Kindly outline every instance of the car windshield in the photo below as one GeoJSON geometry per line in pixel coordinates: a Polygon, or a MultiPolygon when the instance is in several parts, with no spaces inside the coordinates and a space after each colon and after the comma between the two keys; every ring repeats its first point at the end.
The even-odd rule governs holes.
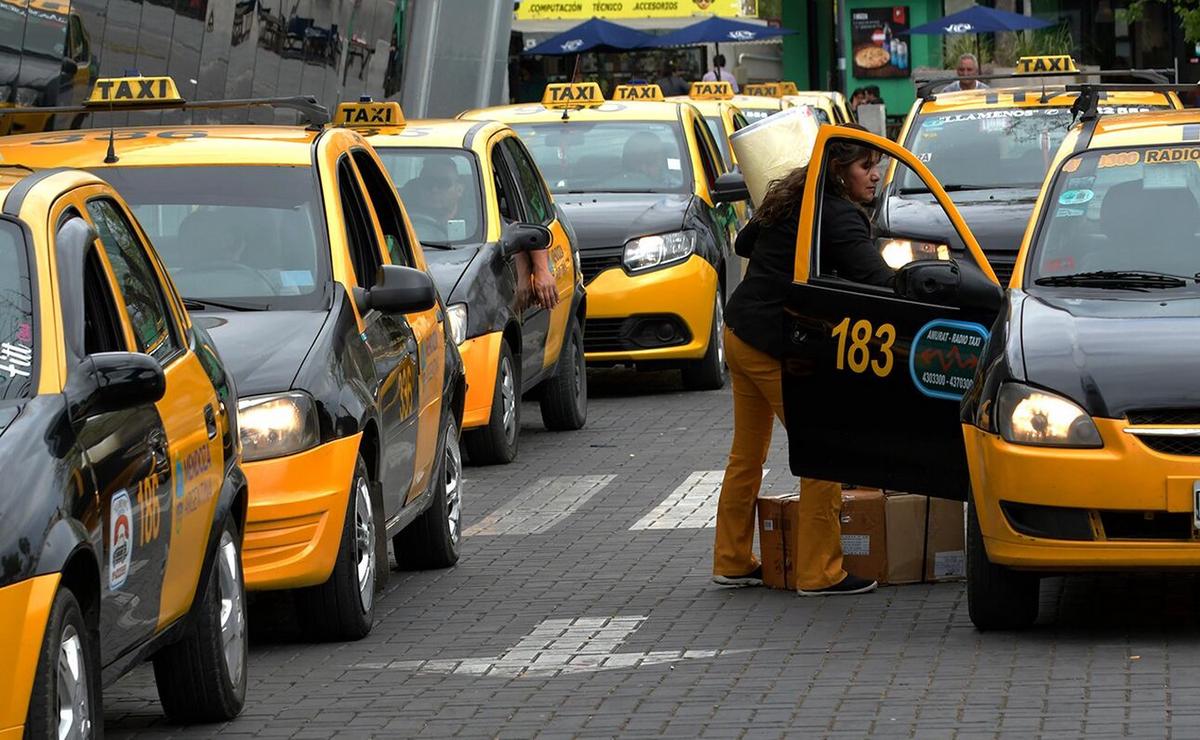
{"type": "Polygon", "coordinates": [[[691,192],[691,176],[689,159],[679,122],[623,121],[574,121],[513,125],[533,156],[553,193],[624,192],[691,192]]]}
{"type": "Polygon", "coordinates": [[[329,278],[329,251],[324,231],[319,190],[312,168],[289,166],[183,166],[108,168],[99,173],[125,197],[165,263],[181,295],[197,301],[212,300],[235,307],[255,309],[299,309],[320,307],[324,302],[324,290],[329,278]]]}
{"type": "Polygon", "coordinates": [[[26,398],[31,392],[34,360],[33,301],[24,237],[18,226],[10,221],[0,221],[0,399],[26,398]]]}
{"type": "Polygon", "coordinates": [[[406,211],[421,242],[451,245],[478,244],[484,240],[484,221],[480,201],[480,181],[476,159],[473,154],[462,150],[427,148],[392,147],[376,149],[399,193],[406,211]]]}
{"type": "Polygon", "coordinates": [[[1026,264],[1027,283],[1041,280],[1043,284],[1070,284],[1062,278],[1084,276],[1095,282],[1097,274],[1110,282],[1114,273],[1124,280],[1132,273],[1177,276],[1176,287],[1195,284],[1194,276],[1200,272],[1200,147],[1182,145],[1088,151],[1066,160],[1056,176],[1054,189],[1042,214],[1037,240],[1026,264]]]}
{"type": "Polygon", "coordinates": [[[27,7],[23,1],[0,0],[0,46],[16,50],[21,47],[28,53],[57,59],[63,57],[67,36],[67,17],[44,9],[27,7]]]}

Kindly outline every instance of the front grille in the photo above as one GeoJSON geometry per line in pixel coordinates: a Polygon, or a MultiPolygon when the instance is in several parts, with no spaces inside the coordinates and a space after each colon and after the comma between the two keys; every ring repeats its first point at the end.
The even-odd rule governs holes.
{"type": "Polygon", "coordinates": [[[624,247],[602,247],[584,250],[580,252],[581,268],[585,284],[591,281],[604,270],[622,266],[624,247]]]}
{"type": "Polygon", "coordinates": [[[1139,440],[1150,449],[1166,454],[1193,456],[1200,456],[1200,438],[1137,435],[1139,440]]]}
{"type": "Polygon", "coordinates": [[[653,349],[684,345],[691,341],[690,331],[678,316],[664,314],[660,315],[640,315],[623,318],[588,318],[584,326],[584,347],[586,352],[608,352],[653,349]]]}
{"type": "Polygon", "coordinates": [[[585,330],[584,339],[585,351],[593,352],[618,351],[622,349],[621,335],[624,319],[602,318],[590,318],[585,321],[585,330]]]}
{"type": "Polygon", "coordinates": [[[1016,253],[999,253],[993,252],[987,254],[987,258],[995,273],[1001,286],[1007,287],[1015,267],[1016,257],[1016,253]]]}
{"type": "Polygon", "coordinates": [[[1190,408],[1152,409],[1130,411],[1127,415],[1128,421],[1134,425],[1200,425],[1200,409],[1190,408]]]}

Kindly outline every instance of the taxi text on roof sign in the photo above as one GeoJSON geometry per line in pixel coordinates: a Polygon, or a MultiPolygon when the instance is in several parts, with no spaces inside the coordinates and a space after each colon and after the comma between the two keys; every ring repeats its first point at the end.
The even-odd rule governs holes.
{"type": "Polygon", "coordinates": [[[360,127],[372,128],[388,126],[399,126],[404,124],[405,120],[400,103],[393,101],[378,102],[364,101],[355,103],[341,103],[337,108],[334,119],[334,125],[351,128],[360,127]]]}
{"type": "Polygon", "coordinates": [[[150,102],[167,103],[184,103],[171,77],[160,77],[140,77],[102,78],[97,81],[86,104],[107,106],[134,105],[150,102]]]}
{"type": "Polygon", "coordinates": [[[585,82],[583,83],[553,83],[546,87],[542,101],[543,106],[550,108],[561,108],[599,106],[605,102],[602,90],[596,82],[585,82]]]}
{"type": "Polygon", "coordinates": [[[720,81],[718,82],[692,82],[689,91],[689,97],[693,99],[702,100],[724,100],[731,99],[734,95],[732,85],[726,81],[720,81]]]}
{"type": "Polygon", "coordinates": [[[1053,56],[1024,56],[1019,59],[1016,66],[1017,74],[1030,74],[1050,72],[1074,72],[1079,71],[1073,59],[1068,55],[1055,55],[1053,56]]]}
{"type": "Polygon", "coordinates": [[[614,100],[632,100],[661,101],[665,99],[659,84],[644,84],[630,85],[620,85],[615,88],[612,98],[614,100]]]}
{"type": "Polygon", "coordinates": [[[798,90],[794,82],[786,81],[778,81],[780,82],[756,83],[746,85],[743,91],[746,95],[773,97],[781,97],[785,95],[793,95],[798,94],[798,90]]]}

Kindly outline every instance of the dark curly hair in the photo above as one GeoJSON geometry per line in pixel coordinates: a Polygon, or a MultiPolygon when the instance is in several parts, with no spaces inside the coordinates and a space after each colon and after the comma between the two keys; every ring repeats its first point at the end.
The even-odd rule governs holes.
{"type": "MultiPolygon", "coordinates": [[[[762,203],[755,211],[753,219],[765,224],[777,224],[793,217],[800,204],[807,180],[808,165],[794,169],[783,177],[772,181],[762,203]]],[[[845,197],[843,176],[850,166],[865,159],[878,159],[879,153],[874,149],[850,141],[834,139],[826,148],[827,167],[829,174],[826,179],[826,191],[839,197],[845,197]]],[[[847,122],[840,127],[863,131],[868,131],[862,125],[847,122]]]]}

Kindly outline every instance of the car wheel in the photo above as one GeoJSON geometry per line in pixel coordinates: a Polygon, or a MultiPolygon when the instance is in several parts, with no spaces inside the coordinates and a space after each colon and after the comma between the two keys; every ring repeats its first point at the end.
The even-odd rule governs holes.
{"type": "Polygon", "coordinates": [[[357,459],[348,498],[347,509],[337,556],[332,573],[325,583],[297,591],[296,595],[304,627],[311,638],[325,641],[358,640],[370,633],[373,625],[374,601],[377,582],[377,519],[366,465],[360,453],[357,459]]]}
{"type": "Polygon", "coordinates": [[[55,596],[46,626],[27,718],[26,737],[40,738],[79,739],[97,737],[102,734],[102,713],[100,701],[99,672],[95,643],[84,621],[78,601],[68,588],[60,588],[55,596]]]}
{"type": "Polygon", "coordinates": [[[160,650],[153,658],[155,679],[163,709],[170,720],[184,724],[230,720],[240,713],[244,705],[246,688],[247,630],[244,583],[241,554],[241,538],[231,517],[223,527],[208,581],[194,615],[195,621],[183,639],[160,650]]]}
{"type": "Polygon", "coordinates": [[[727,371],[725,359],[724,334],[724,322],[722,296],[718,290],[714,303],[713,319],[706,353],[701,360],[692,362],[685,366],[682,372],[683,385],[688,390],[716,390],[725,386],[727,371]]]}
{"type": "Polygon", "coordinates": [[[497,368],[489,424],[481,429],[475,429],[463,434],[463,442],[472,463],[480,465],[507,464],[517,457],[520,426],[521,394],[519,371],[512,352],[507,342],[502,342],[497,368]]]}
{"type": "Polygon", "coordinates": [[[585,357],[581,332],[577,323],[573,321],[562,353],[558,370],[555,376],[546,381],[539,401],[544,425],[551,431],[565,431],[578,430],[585,425],[587,414],[587,378],[585,357]]]}
{"type": "Polygon", "coordinates": [[[444,447],[437,470],[432,503],[422,515],[392,540],[399,565],[406,568],[445,568],[455,565],[459,558],[459,547],[461,539],[461,513],[463,482],[463,469],[459,441],[458,427],[453,416],[448,414],[445,423],[444,447]]]}
{"type": "Polygon", "coordinates": [[[1014,630],[1026,628],[1035,622],[1038,614],[1040,582],[1038,576],[991,563],[988,559],[979,524],[973,494],[969,494],[967,506],[967,596],[969,616],[978,630],[1014,630]]]}

